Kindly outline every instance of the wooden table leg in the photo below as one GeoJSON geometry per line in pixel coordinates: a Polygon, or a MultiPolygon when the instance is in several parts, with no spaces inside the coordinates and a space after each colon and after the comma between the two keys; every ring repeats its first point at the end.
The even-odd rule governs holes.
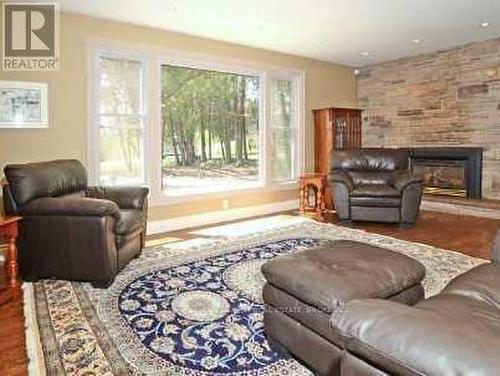
{"type": "Polygon", "coordinates": [[[19,285],[18,278],[18,271],[17,254],[16,237],[12,236],[8,238],[7,257],[7,263],[6,265],[7,269],[7,273],[9,280],[9,285],[12,287],[16,287],[19,285]]]}
{"type": "Polygon", "coordinates": [[[19,287],[18,275],[18,271],[17,252],[16,240],[18,233],[17,223],[11,223],[6,229],[5,227],[4,236],[7,240],[7,259],[5,264],[8,281],[10,287],[19,287]]]}

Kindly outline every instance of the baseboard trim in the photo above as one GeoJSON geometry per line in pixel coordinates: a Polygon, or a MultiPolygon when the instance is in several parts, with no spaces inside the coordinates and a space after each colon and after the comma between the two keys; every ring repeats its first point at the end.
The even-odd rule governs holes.
{"type": "Polygon", "coordinates": [[[271,214],[278,212],[297,209],[298,207],[298,200],[288,200],[274,203],[255,206],[251,206],[231,209],[200,214],[178,217],[162,220],[152,221],[148,221],[147,234],[151,235],[206,225],[214,224],[257,216],[271,214]]]}
{"type": "Polygon", "coordinates": [[[423,210],[439,212],[451,214],[472,216],[476,217],[480,217],[494,219],[500,219],[500,210],[495,208],[490,208],[474,206],[457,203],[437,202],[439,201],[428,200],[422,199],[421,209],[423,210]]]}

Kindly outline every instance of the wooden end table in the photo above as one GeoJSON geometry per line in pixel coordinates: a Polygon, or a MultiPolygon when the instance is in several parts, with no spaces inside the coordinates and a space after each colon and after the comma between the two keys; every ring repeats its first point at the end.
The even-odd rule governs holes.
{"type": "Polygon", "coordinates": [[[15,288],[19,286],[18,275],[17,248],[16,243],[16,239],[18,235],[18,223],[21,219],[21,217],[15,216],[9,216],[5,217],[0,217],[0,237],[7,239],[7,250],[5,266],[8,280],[9,287],[15,288]]]}
{"type": "Polygon", "coordinates": [[[299,211],[304,214],[319,220],[325,220],[323,215],[326,208],[325,201],[326,175],[322,173],[305,173],[299,176],[299,193],[300,197],[299,204],[299,211]],[[314,189],[316,195],[314,205],[310,205],[309,200],[309,193],[310,188],[314,189]]]}

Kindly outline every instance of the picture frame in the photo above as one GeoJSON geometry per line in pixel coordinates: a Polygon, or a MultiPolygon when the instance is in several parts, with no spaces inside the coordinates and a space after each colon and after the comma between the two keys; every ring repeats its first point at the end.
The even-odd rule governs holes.
{"type": "Polygon", "coordinates": [[[0,129],[39,129],[48,128],[49,124],[48,107],[48,84],[43,82],[8,81],[0,80],[0,129]]]}

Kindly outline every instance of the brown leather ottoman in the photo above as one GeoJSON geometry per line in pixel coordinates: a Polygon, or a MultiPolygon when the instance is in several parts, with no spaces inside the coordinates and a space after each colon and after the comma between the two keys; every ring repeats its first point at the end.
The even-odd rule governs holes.
{"type": "Polygon", "coordinates": [[[330,242],[316,249],[301,251],[288,256],[271,260],[262,266],[262,271],[267,282],[263,292],[265,307],[264,317],[267,335],[270,343],[280,350],[285,350],[293,355],[320,374],[335,375],[340,372],[340,359],[343,353],[344,339],[342,333],[335,332],[330,323],[330,316],[333,310],[342,309],[342,305],[351,300],[367,298],[389,299],[411,305],[424,298],[421,282],[425,274],[425,269],[419,262],[405,255],[362,243],[342,240],[330,242]]]}

